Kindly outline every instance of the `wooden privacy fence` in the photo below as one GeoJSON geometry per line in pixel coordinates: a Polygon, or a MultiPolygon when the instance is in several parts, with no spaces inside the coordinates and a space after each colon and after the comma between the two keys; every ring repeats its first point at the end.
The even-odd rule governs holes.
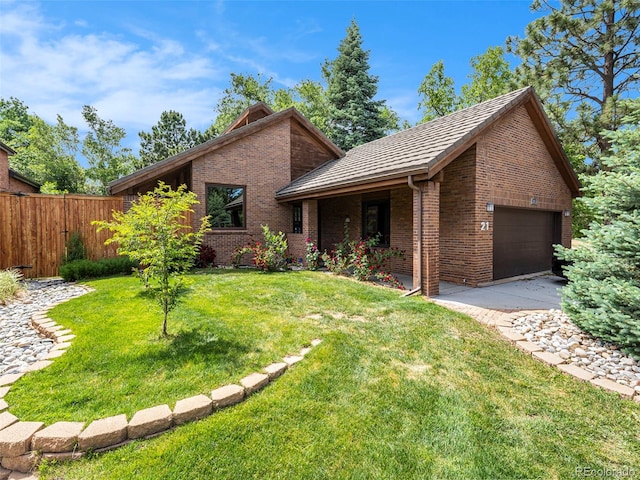
{"type": "Polygon", "coordinates": [[[0,192],[0,269],[17,268],[21,270],[25,277],[33,278],[55,276],[59,274],[59,267],[65,254],[65,243],[72,232],[78,232],[81,236],[85,246],[88,258],[95,259],[116,256],[116,249],[114,245],[105,246],[104,241],[112,234],[108,231],[97,232],[95,226],[91,225],[92,220],[111,220],[113,210],[123,211],[123,197],[102,197],[82,195],[52,195],[30,194],[23,196],[0,192]]]}

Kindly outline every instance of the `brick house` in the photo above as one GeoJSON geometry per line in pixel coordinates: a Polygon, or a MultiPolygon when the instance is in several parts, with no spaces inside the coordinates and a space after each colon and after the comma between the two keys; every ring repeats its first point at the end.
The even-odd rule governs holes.
{"type": "Polygon", "coordinates": [[[8,159],[10,155],[14,155],[16,152],[4,143],[0,142],[0,192],[21,193],[38,193],[40,188],[38,184],[20,174],[9,167],[8,159]]]}
{"type": "Polygon", "coordinates": [[[260,233],[260,223],[285,232],[294,258],[303,258],[305,237],[312,237],[323,250],[342,240],[345,222],[353,239],[379,233],[382,245],[404,249],[406,256],[392,265],[392,271],[413,276],[413,283],[427,296],[437,295],[440,280],[475,286],[499,279],[551,269],[553,243],[571,244],[571,199],[579,194],[579,183],[533,89],[524,88],[367,144],[344,153],[294,109],[274,113],[261,103],[246,110],[221,136],[110,184],[112,194],[130,196],[150,190],[159,179],[174,185],[184,183],[203,200],[195,212],[198,218],[207,212],[216,215],[214,231],[207,235],[206,242],[218,250],[219,259],[229,258],[233,249],[260,233]]]}

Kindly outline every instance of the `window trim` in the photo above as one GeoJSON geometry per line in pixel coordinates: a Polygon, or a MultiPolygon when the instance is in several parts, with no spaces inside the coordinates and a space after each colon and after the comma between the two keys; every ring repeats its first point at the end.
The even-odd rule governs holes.
{"type": "Polygon", "coordinates": [[[242,190],[243,202],[242,200],[243,226],[234,226],[224,227],[211,225],[211,230],[216,232],[239,231],[247,231],[247,185],[206,182],[205,185],[205,213],[209,216],[208,210],[209,188],[214,187],[232,189],[236,189],[241,188],[242,190]]]}

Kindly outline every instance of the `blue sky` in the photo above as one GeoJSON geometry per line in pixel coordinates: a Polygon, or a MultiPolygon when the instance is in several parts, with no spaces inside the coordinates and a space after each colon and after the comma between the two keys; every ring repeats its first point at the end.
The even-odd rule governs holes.
{"type": "Polygon", "coordinates": [[[365,49],[370,50],[371,73],[379,76],[378,99],[384,99],[404,119],[414,122],[419,120],[417,87],[434,62],[444,60],[446,73],[454,78],[458,89],[465,83],[471,57],[483,53],[490,46],[502,45],[508,35],[523,35],[525,26],[537,16],[529,10],[530,0],[482,1],[160,1],[47,1],[39,2],[0,0],[0,97],[18,97],[35,113],[51,123],[59,113],[68,124],[84,129],[80,111],[84,104],[95,106],[101,118],[110,119],[128,131],[127,143],[137,151],[138,131],[151,129],[164,110],[176,110],[182,113],[190,126],[203,130],[216,118],[213,109],[221,92],[228,85],[230,73],[260,73],[274,78],[275,87],[289,87],[303,79],[321,80],[320,66],[326,58],[333,59],[350,21],[355,17],[360,27],[365,49]]]}

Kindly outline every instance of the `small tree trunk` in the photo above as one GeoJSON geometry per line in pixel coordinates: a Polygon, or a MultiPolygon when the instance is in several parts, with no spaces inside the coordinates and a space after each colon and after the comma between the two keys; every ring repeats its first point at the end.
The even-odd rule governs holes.
{"type": "Polygon", "coordinates": [[[166,337],[167,335],[167,323],[168,311],[165,305],[164,312],[164,317],[162,329],[162,336],[166,337]]]}

